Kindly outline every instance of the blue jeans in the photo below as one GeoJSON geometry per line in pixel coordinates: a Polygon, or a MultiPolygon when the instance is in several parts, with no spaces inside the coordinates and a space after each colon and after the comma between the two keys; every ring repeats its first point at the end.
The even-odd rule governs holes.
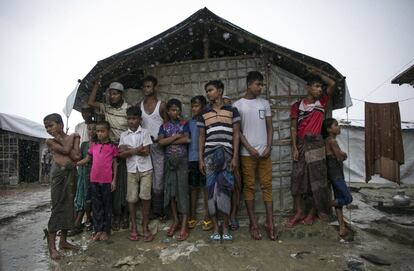
{"type": "Polygon", "coordinates": [[[94,231],[97,232],[101,232],[106,231],[109,235],[111,230],[112,206],[111,183],[99,183],[91,182],[90,184],[92,200],[92,211],[94,231]]]}
{"type": "Polygon", "coordinates": [[[338,204],[338,207],[341,208],[345,205],[347,205],[352,202],[353,199],[351,194],[347,186],[345,181],[341,179],[334,181],[332,183],[335,198],[338,204]]]}

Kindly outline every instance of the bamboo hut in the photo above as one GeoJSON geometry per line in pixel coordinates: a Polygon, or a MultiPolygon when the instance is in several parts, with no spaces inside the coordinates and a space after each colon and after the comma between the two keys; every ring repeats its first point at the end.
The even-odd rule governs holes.
{"type": "MultiPolygon", "coordinates": [[[[145,75],[151,74],[158,78],[158,97],[165,101],[172,97],[179,98],[184,104],[184,116],[189,114],[189,101],[192,96],[205,93],[203,87],[208,80],[219,79],[225,83],[225,94],[235,100],[242,96],[246,87],[245,78],[248,71],[257,70],[265,75],[265,86],[262,93],[271,103],[273,118],[274,137],[272,154],[273,170],[274,210],[282,212],[289,210],[291,206],[290,183],[291,163],[290,116],[290,105],[298,99],[306,95],[304,78],[309,74],[309,70],[318,68],[336,80],[336,90],[331,102],[330,109],[345,108],[346,90],[345,77],[330,64],[267,41],[235,25],[216,15],[204,7],[185,20],[156,36],[146,41],[100,61],[95,66],[81,81],[75,103],[75,109],[79,110],[86,101],[96,78],[102,75],[102,88],[98,92],[97,100],[104,101],[104,91],[112,81],[119,81],[127,88],[126,99],[129,103],[134,104],[141,100],[140,81],[145,75]]],[[[261,195],[257,195],[257,209],[264,211],[261,201],[261,195]]]]}

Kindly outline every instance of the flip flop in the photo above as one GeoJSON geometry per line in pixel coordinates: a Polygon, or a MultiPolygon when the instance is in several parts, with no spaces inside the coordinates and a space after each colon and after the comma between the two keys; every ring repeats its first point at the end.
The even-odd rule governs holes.
{"type": "Polygon", "coordinates": [[[232,241],[233,240],[233,236],[229,233],[224,234],[222,235],[222,239],[225,241],[232,241]]]}
{"type": "Polygon", "coordinates": [[[195,228],[197,223],[198,222],[194,219],[189,219],[187,223],[188,223],[188,228],[191,229],[195,228]]]}
{"type": "Polygon", "coordinates": [[[153,241],[155,237],[154,236],[151,232],[148,232],[146,235],[144,232],[144,239],[143,237],[144,242],[149,242],[153,241]]]}
{"type": "Polygon", "coordinates": [[[314,223],[317,219],[317,217],[313,216],[309,218],[308,217],[310,216],[307,216],[307,217],[301,220],[300,223],[304,225],[308,225],[309,226],[314,224],[314,223]]]}
{"type": "Polygon", "coordinates": [[[179,225],[177,224],[171,224],[168,230],[167,231],[167,235],[168,237],[172,237],[174,235],[175,231],[177,231],[179,227],[179,225]]]}
{"type": "Polygon", "coordinates": [[[221,237],[219,233],[212,233],[214,234],[210,235],[210,240],[213,241],[220,241],[221,239],[221,237]]]}
{"type": "Polygon", "coordinates": [[[295,218],[295,216],[293,216],[289,218],[284,222],[284,225],[288,228],[292,228],[294,227],[304,219],[302,218],[295,218]]]}
{"type": "Polygon", "coordinates": [[[233,219],[231,219],[230,222],[230,226],[229,224],[230,229],[234,231],[239,229],[240,227],[239,222],[237,218],[233,219]]]}
{"type": "Polygon", "coordinates": [[[210,220],[203,220],[202,230],[204,231],[208,231],[212,229],[213,227],[212,221],[210,220]]]}
{"type": "Polygon", "coordinates": [[[189,235],[188,230],[184,228],[184,229],[181,230],[180,233],[177,238],[177,241],[183,241],[187,239],[189,235]]]}
{"type": "MultiPolygon", "coordinates": [[[[139,235],[136,233],[131,232],[128,237],[129,240],[132,241],[138,241],[139,239],[139,235]]],[[[145,242],[145,239],[144,240],[145,242]]]]}

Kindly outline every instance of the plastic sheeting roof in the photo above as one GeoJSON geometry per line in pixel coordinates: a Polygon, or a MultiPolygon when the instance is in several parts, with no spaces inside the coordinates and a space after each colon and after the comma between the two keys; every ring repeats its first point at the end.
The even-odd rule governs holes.
{"type": "Polygon", "coordinates": [[[3,113],[0,113],[0,128],[4,130],[24,135],[39,138],[52,138],[46,131],[43,125],[40,124],[22,117],[3,113]]]}

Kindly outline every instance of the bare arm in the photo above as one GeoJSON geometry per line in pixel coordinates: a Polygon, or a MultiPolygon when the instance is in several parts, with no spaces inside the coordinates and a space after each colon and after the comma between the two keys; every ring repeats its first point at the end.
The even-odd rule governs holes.
{"type": "Polygon", "coordinates": [[[297,119],[295,118],[293,119],[291,119],[291,132],[292,148],[292,152],[293,160],[298,162],[299,156],[297,145],[297,119]]]}
{"type": "Polygon", "coordinates": [[[237,169],[238,165],[239,154],[240,138],[240,123],[237,123],[233,124],[233,143],[232,141],[233,147],[233,157],[231,163],[231,167],[233,171],[237,169]]]}
{"type": "Polygon", "coordinates": [[[76,165],[78,166],[82,166],[87,164],[87,163],[91,161],[91,157],[88,153],[87,156],[83,159],[79,161],[78,161],[76,165]]]}
{"type": "Polygon", "coordinates": [[[168,116],[166,107],[166,103],[165,102],[161,102],[159,110],[160,111],[159,113],[163,120],[163,122],[167,122],[168,120],[168,116]]]}
{"type": "Polygon", "coordinates": [[[68,135],[64,140],[63,138],[62,143],[55,139],[48,139],[46,142],[48,147],[53,151],[60,154],[65,155],[69,155],[71,151],[73,148],[73,146],[75,134],[71,134],[73,135],[68,135]]]}
{"type": "Polygon", "coordinates": [[[332,151],[337,160],[342,161],[346,160],[347,158],[347,154],[341,150],[335,139],[331,138],[330,140],[329,138],[328,144],[329,144],[332,151]]]}
{"type": "Polygon", "coordinates": [[[134,155],[144,156],[148,156],[150,151],[149,145],[145,146],[141,145],[135,148],[132,148],[125,145],[121,145],[120,147],[119,145],[119,157],[124,158],[124,159],[130,157],[134,155]]]}
{"type": "Polygon", "coordinates": [[[116,189],[117,174],[117,170],[118,164],[116,157],[114,157],[113,160],[112,164],[113,174],[113,179],[111,185],[111,192],[115,191],[116,189]]]}
{"type": "Polygon", "coordinates": [[[201,128],[200,126],[199,131],[199,147],[198,145],[199,151],[199,168],[200,172],[204,175],[206,174],[205,171],[204,155],[205,145],[205,128],[201,128]]]}
{"type": "Polygon", "coordinates": [[[81,159],[82,158],[81,155],[79,145],[80,147],[80,136],[78,134],[74,134],[73,144],[73,148],[71,150],[69,154],[70,158],[74,161],[77,161],[81,159]]]}
{"type": "Polygon", "coordinates": [[[189,144],[190,140],[189,135],[188,133],[184,133],[184,134],[173,142],[173,144],[189,144]]]}
{"type": "Polygon", "coordinates": [[[163,146],[166,146],[175,143],[176,140],[184,136],[184,134],[176,134],[169,137],[163,137],[165,136],[161,134],[158,138],[158,143],[163,146]]]}
{"type": "Polygon", "coordinates": [[[266,158],[270,156],[272,148],[273,138],[273,130],[272,117],[270,116],[268,117],[266,117],[266,124],[267,142],[267,146],[262,155],[262,156],[266,158]]]}
{"type": "Polygon", "coordinates": [[[96,101],[96,97],[97,91],[100,85],[100,79],[98,79],[95,83],[93,87],[90,95],[89,96],[88,101],[88,105],[96,109],[99,109],[101,103],[100,103],[96,101]]]}

